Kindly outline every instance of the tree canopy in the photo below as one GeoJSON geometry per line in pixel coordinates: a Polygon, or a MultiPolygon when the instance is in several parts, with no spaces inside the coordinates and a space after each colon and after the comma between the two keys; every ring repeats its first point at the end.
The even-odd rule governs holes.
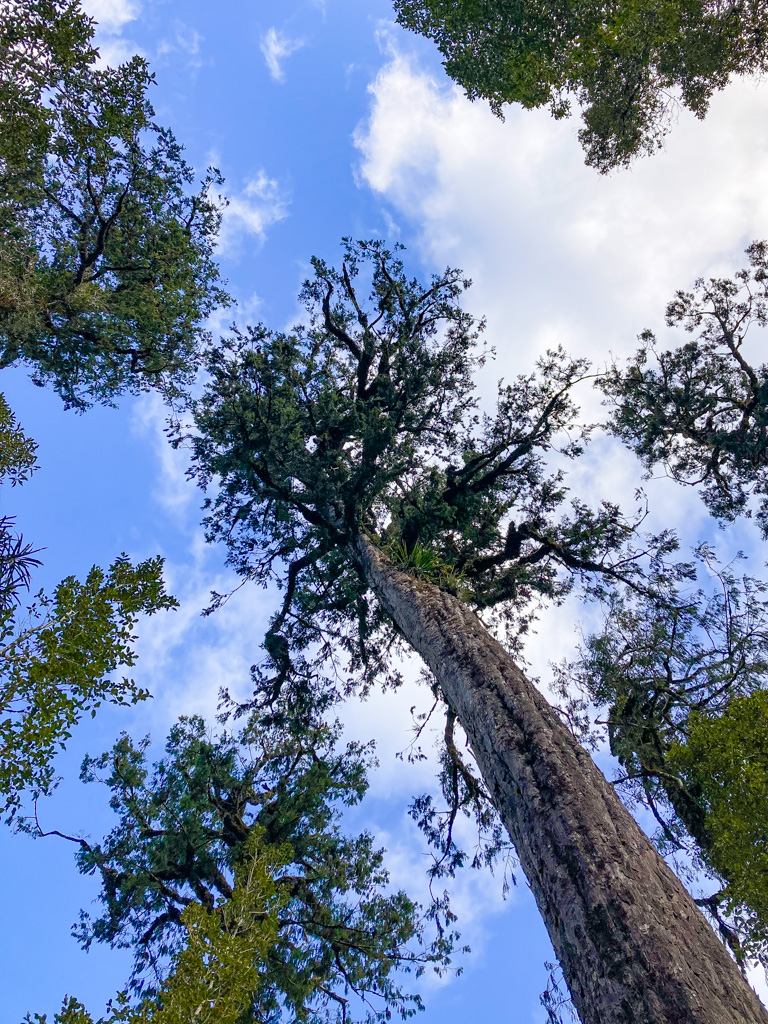
{"type": "Polygon", "coordinates": [[[156,124],[148,92],[154,80],[145,61],[137,56],[116,68],[98,66],[91,21],[72,0],[3,0],[0,31],[0,365],[26,364],[36,384],[51,384],[69,406],[83,408],[94,401],[110,403],[120,394],[156,387],[173,396],[193,375],[208,313],[228,300],[220,284],[213,249],[220,220],[220,204],[213,192],[220,181],[215,170],[198,186],[172,133],[156,124]]]}
{"type": "MultiPolygon", "coordinates": [[[[369,833],[346,837],[338,825],[342,808],[356,804],[365,793],[372,749],[352,743],[339,750],[337,731],[322,724],[297,732],[264,728],[251,721],[239,734],[211,737],[201,718],[183,719],[171,731],[164,758],[150,771],[146,761],[147,740],[137,745],[124,735],[108,753],[84,761],[83,779],[107,784],[120,822],[100,845],[80,840],[79,869],[101,873],[103,915],[94,921],[85,913],[77,931],[86,947],[95,940],[134,950],[133,999],[126,995],[108,1021],[155,1024],[240,1024],[245,1021],[385,1020],[395,1011],[408,1018],[421,1004],[418,996],[403,989],[397,974],[447,968],[456,936],[450,929],[452,916],[444,900],[435,901],[428,916],[440,924],[433,942],[423,944],[426,919],[404,891],[386,893],[388,877],[383,858],[369,833]]],[[[73,999],[56,1020],[91,1022],[84,1009],[73,999]]]]}
{"type": "Polygon", "coordinates": [[[659,149],[680,104],[704,118],[712,95],[726,85],[733,76],[765,72],[767,62],[768,9],[763,2],[714,2],[710,0],[656,0],[562,3],[545,0],[393,0],[398,23],[435,41],[442,55],[447,73],[465,90],[470,99],[484,98],[499,117],[507,104],[518,103],[528,109],[547,105],[555,118],[566,117],[577,103],[585,124],[578,134],[589,164],[604,172],[629,163],[637,155],[659,149]]]}
{"type": "MultiPolygon", "coordinates": [[[[400,258],[380,243],[346,243],[340,271],[314,260],[315,275],[301,291],[308,318],[288,335],[262,326],[234,333],[211,352],[207,365],[211,380],[194,408],[197,432],[189,437],[197,478],[204,487],[215,478],[222,483],[206,501],[208,537],[226,542],[229,561],[241,575],[257,581],[280,580],[285,596],[264,644],[269,659],[257,674],[268,701],[288,679],[295,692],[303,678],[317,692],[315,668],[304,662],[302,652],[319,643],[326,655],[336,646],[352,658],[348,666],[369,681],[382,669],[385,650],[395,639],[382,608],[372,598],[354,551],[355,538],[365,532],[408,571],[421,572],[511,626],[507,637],[512,644],[539,599],[561,600],[580,576],[599,589],[608,580],[638,577],[645,546],[632,547],[637,525],[607,501],[594,510],[576,498],[567,503],[563,469],[553,469],[547,457],[577,458],[586,439],[569,394],[588,368],[559,351],[548,354],[536,371],[500,388],[495,415],[478,415],[472,373],[482,356],[474,351],[482,326],[460,308],[460,295],[469,282],[452,269],[424,284],[407,276],[400,258]],[[367,301],[358,292],[370,288],[367,301]]],[[[671,535],[649,540],[658,556],[675,548],[671,535]]]]}
{"type": "Polygon", "coordinates": [[[732,277],[695,281],[693,292],[679,291],[667,308],[666,320],[669,327],[680,327],[695,337],[675,349],[658,352],[654,335],[648,330],[641,335],[642,346],[625,368],[615,364],[600,382],[612,408],[611,429],[637,454],[649,472],[660,465],[678,482],[701,487],[701,494],[709,510],[721,520],[731,521],[741,514],[752,515],[752,506],[757,498],[757,521],[765,537],[768,532],[768,366],[750,363],[748,333],[768,324],[768,244],[754,241],[747,250],[749,266],[732,277]]]}

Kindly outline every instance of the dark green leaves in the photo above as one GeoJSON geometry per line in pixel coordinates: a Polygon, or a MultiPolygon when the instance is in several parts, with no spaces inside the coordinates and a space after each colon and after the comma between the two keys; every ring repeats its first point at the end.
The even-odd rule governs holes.
{"type": "Polygon", "coordinates": [[[764,534],[768,532],[768,366],[752,364],[747,356],[746,336],[768,322],[768,245],[755,241],[747,250],[750,266],[729,279],[697,280],[693,292],[679,292],[667,309],[667,325],[681,327],[695,337],[676,349],[657,353],[652,333],[642,334],[643,346],[624,369],[614,366],[600,383],[613,407],[611,428],[639,457],[649,470],[660,464],[678,482],[701,486],[703,499],[713,514],[727,521],[750,511],[750,499],[759,498],[758,521],[764,534]]]}
{"type": "MultiPolygon", "coordinates": [[[[566,489],[563,465],[581,453],[589,432],[579,426],[571,392],[587,374],[587,364],[554,350],[540,360],[536,371],[500,385],[495,412],[478,416],[472,374],[484,357],[474,349],[483,326],[461,309],[460,295],[468,283],[453,269],[424,283],[408,278],[401,260],[379,242],[346,243],[339,271],[315,260],[315,274],[301,292],[308,317],[288,335],[261,327],[237,333],[209,355],[210,382],[194,409],[198,432],[188,439],[194,454],[193,473],[204,487],[215,480],[218,489],[206,501],[208,537],[226,542],[230,562],[241,575],[264,584],[277,580],[284,598],[266,639],[267,662],[255,671],[259,691],[268,701],[276,698],[289,675],[301,694],[325,689],[318,667],[344,654],[359,683],[387,673],[393,633],[360,572],[354,542],[362,531],[404,564],[440,566],[440,578],[480,609],[492,609],[519,633],[539,599],[562,599],[577,578],[627,580],[640,571],[632,540],[638,525],[610,502],[593,509],[576,500],[565,510],[566,489]]],[[[674,540],[667,534],[652,541],[655,552],[672,550],[674,540]]]]}
{"type": "Polygon", "coordinates": [[[192,378],[207,314],[227,299],[220,287],[212,253],[221,214],[213,190],[220,181],[214,171],[194,190],[192,174],[172,133],[156,125],[147,92],[153,80],[145,62],[138,57],[117,68],[96,68],[92,26],[76,4],[58,0],[35,0],[34,4],[6,3],[0,34],[0,365],[28,363],[35,383],[53,385],[67,405],[83,408],[95,401],[110,403],[122,392],[158,388],[171,397],[192,378]]]}
{"type": "Polygon", "coordinates": [[[557,119],[570,113],[573,100],[583,109],[584,126],[579,133],[588,163],[603,172],[629,163],[634,156],[658,150],[680,103],[703,118],[712,93],[724,87],[733,75],[765,71],[768,12],[765,3],[719,3],[708,0],[656,0],[565,3],[553,0],[393,0],[399,23],[437,42],[447,73],[465,89],[470,99],[485,98],[500,117],[506,104],[518,103],[527,109],[547,105],[557,119]]]}
{"type": "MultiPolygon", "coordinates": [[[[236,936],[256,942],[258,955],[237,983],[250,979],[244,1020],[278,1021],[284,1011],[290,1019],[313,1022],[335,1019],[387,1019],[393,1009],[409,1017],[420,1001],[398,987],[395,971],[421,973],[427,964],[446,965],[454,937],[446,930],[426,949],[420,947],[423,924],[416,905],[402,892],[385,895],[388,876],[369,833],[348,838],[337,826],[341,807],[357,803],[365,791],[370,749],[354,745],[335,750],[335,733],[324,726],[308,728],[302,736],[248,725],[238,737],[210,738],[201,719],[182,720],[171,732],[165,758],[150,771],[142,745],[123,737],[108,754],[84,763],[84,778],[108,783],[120,824],[98,847],[81,842],[80,870],[101,872],[103,916],[93,922],[85,915],[79,932],[86,945],[95,939],[135,951],[134,989],[165,1007],[176,982],[170,975],[170,990],[162,979],[182,966],[192,967],[194,942],[212,970],[206,976],[212,983],[238,950],[236,936]],[[268,914],[237,925],[257,898],[268,899],[268,914]],[[269,941],[259,942],[259,934],[269,925],[269,941]],[[245,880],[252,878],[250,897],[245,880]]],[[[157,1021],[176,1021],[175,1015],[158,1013],[157,1021]]],[[[433,913],[452,919],[442,904],[433,913]]]]}

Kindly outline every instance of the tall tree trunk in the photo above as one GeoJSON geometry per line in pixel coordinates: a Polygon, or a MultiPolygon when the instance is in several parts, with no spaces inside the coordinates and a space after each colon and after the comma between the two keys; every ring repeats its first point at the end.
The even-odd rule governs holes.
{"type": "Polygon", "coordinates": [[[456,598],[395,568],[366,537],[359,537],[355,554],[371,588],[408,641],[425,660],[466,732],[486,784],[517,851],[582,1020],[590,1024],[768,1024],[768,1014],[678,879],[657,853],[586,752],[565,727],[551,707],[469,608],[456,598]]]}

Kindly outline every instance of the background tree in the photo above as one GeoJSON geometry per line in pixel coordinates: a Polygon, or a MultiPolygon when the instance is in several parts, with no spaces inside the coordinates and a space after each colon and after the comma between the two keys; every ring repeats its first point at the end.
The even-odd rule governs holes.
{"type": "Polygon", "coordinates": [[[648,330],[641,335],[642,346],[624,369],[614,365],[600,382],[613,409],[611,429],[637,454],[649,472],[659,465],[678,482],[702,487],[701,494],[711,513],[727,522],[751,512],[751,499],[758,498],[757,521],[765,537],[768,533],[768,366],[751,364],[748,357],[747,333],[768,323],[768,244],[754,241],[746,251],[750,264],[731,279],[697,280],[692,292],[679,291],[665,311],[668,326],[680,326],[695,337],[676,349],[657,353],[654,335],[648,330]]]}
{"type": "Polygon", "coordinates": [[[82,583],[72,576],[59,583],[50,596],[41,591],[27,608],[13,604],[0,609],[0,808],[10,821],[17,813],[25,790],[35,798],[48,794],[56,783],[53,760],[56,753],[65,746],[74,726],[86,714],[93,714],[102,703],[129,704],[150,695],[130,678],[112,676],[116,669],[134,665],[137,616],[175,607],[177,602],[164,591],[161,557],[134,564],[123,554],[105,571],[94,565],[82,583]]]}
{"type": "Polygon", "coordinates": [[[732,76],[764,72],[767,60],[768,10],[763,2],[714,2],[710,0],[657,0],[562,3],[493,0],[393,0],[398,23],[437,42],[448,75],[463,87],[470,99],[485,98],[499,117],[506,104],[519,103],[526,108],[548,106],[556,119],[569,115],[573,100],[581,107],[584,125],[579,134],[589,164],[604,172],[629,163],[638,153],[652,153],[660,147],[680,104],[704,118],[712,94],[725,87],[732,76]]]}
{"type": "Polygon", "coordinates": [[[193,377],[207,314],[228,299],[219,284],[213,249],[220,220],[220,203],[212,193],[219,181],[215,170],[194,190],[192,174],[172,133],[156,124],[147,93],[153,80],[145,61],[137,56],[116,68],[97,68],[92,22],[72,0],[2,0],[0,10],[0,365],[28,364],[36,384],[50,383],[69,406],[82,408],[94,401],[110,403],[120,394],[156,387],[171,397],[193,377]]]}
{"type": "MultiPolygon", "coordinates": [[[[640,553],[630,546],[637,528],[609,503],[594,511],[576,499],[567,510],[563,472],[548,467],[546,459],[577,457],[583,441],[568,393],[586,366],[552,352],[535,373],[501,389],[495,416],[477,416],[471,378],[478,327],[457,301],[467,282],[450,269],[424,285],[407,277],[400,261],[379,243],[347,243],[340,271],[314,260],[315,275],[302,292],[308,318],[289,335],[260,327],[236,334],[210,354],[210,383],[195,408],[197,432],[189,438],[200,483],[221,482],[207,502],[209,537],[227,542],[230,561],[242,575],[263,583],[277,579],[285,594],[265,640],[266,662],[256,670],[257,696],[278,718],[287,695],[293,710],[323,691],[320,665],[339,648],[363,687],[384,672],[399,639],[422,655],[453,720],[462,726],[534,893],[578,1010],[586,1022],[766,1021],[766,1014],[680,883],[659,857],[582,748],[478,617],[484,610],[504,641],[537,599],[562,597],[577,576],[599,593],[618,580],[644,591],[640,553]],[[370,291],[366,300],[355,278],[362,274],[370,291]]],[[[651,540],[647,549],[659,570],[675,542],[667,534],[651,540]]]]}
{"type": "MultiPolygon", "coordinates": [[[[357,803],[365,793],[372,749],[354,744],[336,750],[337,731],[321,724],[300,731],[264,729],[251,722],[236,736],[211,739],[201,718],[182,719],[170,734],[165,755],[150,774],[146,761],[147,740],[137,745],[124,735],[106,755],[84,761],[83,778],[107,783],[120,823],[99,846],[80,840],[79,869],[102,874],[104,915],[94,921],[84,914],[78,932],[86,948],[95,940],[133,949],[136,961],[131,985],[139,1001],[128,1001],[109,1019],[158,1024],[295,1020],[313,1022],[389,1019],[393,1010],[408,1018],[422,1002],[401,987],[397,972],[421,974],[428,964],[445,969],[456,936],[450,931],[452,916],[443,900],[429,910],[439,927],[433,943],[423,946],[424,922],[418,907],[403,891],[385,894],[388,876],[370,833],[347,837],[339,829],[340,809],[357,803]]],[[[61,1020],[90,1020],[74,1001],[61,1020]]]]}
{"type": "MultiPolygon", "coordinates": [[[[196,373],[204,319],[216,305],[229,300],[220,287],[213,252],[221,207],[210,191],[219,179],[214,171],[195,191],[191,172],[172,133],[158,126],[147,94],[153,80],[145,61],[137,57],[116,68],[97,67],[93,22],[73,0],[0,0],[0,365],[28,364],[36,384],[50,384],[69,406],[82,409],[94,401],[112,404],[121,394],[156,387],[171,399],[196,373]]],[[[112,679],[116,667],[133,665],[136,616],[176,605],[163,589],[161,558],[133,564],[122,554],[107,571],[94,567],[83,582],[68,576],[49,596],[41,591],[27,609],[21,603],[39,559],[17,531],[13,516],[3,515],[0,524],[0,804],[10,818],[18,812],[23,790],[41,796],[54,786],[53,757],[84,713],[93,713],[104,700],[125,704],[148,695],[129,679],[112,679]]],[[[36,446],[20,429],[3,398],[0,402],[0,480],[17,484],[34,471],[36,446]]]]}
{"type": "Polygon", "coordinates": [[[578,657],[561,668],[560,686],[570,705],[570,718],[593,743],[605,733],[621,767],[615,783],[630,801],[646,805],[660,824],[656,839],[663,852],[684,851],[718,883],[719,889],[698,901],[713,916],[722,935],[739,960],[768,960],[766,941],[768,879],[760,852],[764,844],[765,816],[757,811],[767,768],[759,729],[764,725],[767,688],[768,588],[764,582],[736,575],[732,566],[720,567],[708,548],[699,551],[702,584],[660,597],[624,593],[609,600],[604,629],[586,639],[578,657]],[[598,727],[592,724],[588,706],[598,708],[598,727]]]}

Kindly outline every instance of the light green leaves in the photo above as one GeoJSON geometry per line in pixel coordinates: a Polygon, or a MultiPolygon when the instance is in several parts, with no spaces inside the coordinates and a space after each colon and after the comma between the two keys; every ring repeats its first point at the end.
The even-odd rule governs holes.
{"type": "Polygon", "coordinates": [[[745,935],[743,946],[747,956],[765,959],[768,948],[768,690],[733,699],[722,714],[694,713],[689,718],[686,738],[671,747],[668,762],[671,770],[678,772],[687,787],[700,793],[706,816],[705,821],[711,840],[709,849],[704,851],[704,860],[727,881],[721,896],[727,910],[731,912],[745,935]]]}
{"type": "Polygon", "coordinates": [[[154,558],[134,565],[124,554],[106,571],[94,566],[82,582],[71,576],[61,582],[50,596],[41,591],[27,609],[12,605],[0,610],[0,807],[10,820],[17,814],[24,790],[38,796],[49,792],[55,784],[53,757],[66,743],[76,723],[86,714],[93,714],[102,703],[129,704],[149,696],[131,678],[112,675],[118,667],[131,667],[135,661],[135,628],[138,616],[174,607],[177,602],[165,592],[162,576],[162,559],[154,558]]]}

